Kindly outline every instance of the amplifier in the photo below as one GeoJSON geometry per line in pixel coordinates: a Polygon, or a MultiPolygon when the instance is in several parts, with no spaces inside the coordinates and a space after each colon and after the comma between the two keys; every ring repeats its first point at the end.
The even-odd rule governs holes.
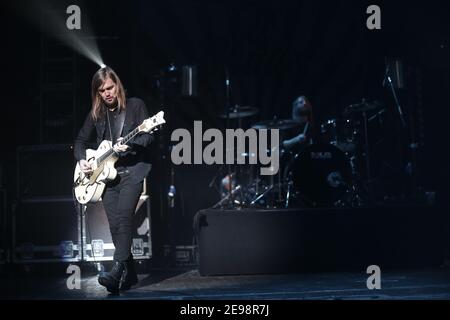
{"type": "Polygon", "coordinates": [[[57,144],[53,145],[40,145],[20,146],[17,150],[17,195],[19,199],[34,197],[55,197],[64,196],[68,197],[72,195],[73,175],[76,161],[73,154],[73,146],[68,144],[57,144]]]}

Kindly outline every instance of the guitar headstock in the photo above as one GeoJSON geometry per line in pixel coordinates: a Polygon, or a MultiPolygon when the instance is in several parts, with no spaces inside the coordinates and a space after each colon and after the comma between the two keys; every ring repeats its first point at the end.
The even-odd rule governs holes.
{"type": "Polygon", "coordinates": [[[143,121],[143,122],[139,127],[139,131],[149,133],[158,130],[162,125],[166,123],[165,119],[164,118],[164,113],[165,112],[161,111],[155,115],[143,121]]]}

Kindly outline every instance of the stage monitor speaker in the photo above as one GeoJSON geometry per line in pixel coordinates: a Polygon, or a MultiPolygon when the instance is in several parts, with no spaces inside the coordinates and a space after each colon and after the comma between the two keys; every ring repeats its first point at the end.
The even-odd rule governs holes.
{"type": "Polygon", "coordinates": [[[278,274],[304,272],[328,272],[362,270],[374,264],[388,268],[409,268],[440,267],[443,262],[444,234],[443,221],[446,211],[431,207],[401,207],[391,207],[347,209],[346,208],[312,209],[259,210],[255,209],[241,210],[222,210],[206,209],[198,212],[194,223],[198,237],[199,275],[278,274]]]}

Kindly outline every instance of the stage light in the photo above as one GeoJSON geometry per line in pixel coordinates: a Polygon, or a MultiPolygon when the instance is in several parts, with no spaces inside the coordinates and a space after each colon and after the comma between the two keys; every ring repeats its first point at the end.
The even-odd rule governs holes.
{"type": "Polygon", "coordinates": [[[102,63],[100,64],[100,68],[106,68],[106,65],[102,63]]]}

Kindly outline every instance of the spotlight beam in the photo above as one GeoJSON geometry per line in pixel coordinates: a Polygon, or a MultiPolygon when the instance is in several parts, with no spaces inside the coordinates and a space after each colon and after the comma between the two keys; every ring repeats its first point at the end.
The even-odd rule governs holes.
{"type": "Polygon", "coordinates": [[[105,65],[102,58],[96,41],[98,38],[94,36],[86,13],[81,5],[81,30],[70,30],[66,25],[66,19],[71,15],[66,13],[66,8],[54,8],[48,0],[42,1],[30,1],[30,5],[25,8],[16,6],[15,9],[19,14],[25,15],[25,18],[34,24],[37,24],[41,30],[50,36],[59,40],[69,47],[100,67],[105,65]]]}

